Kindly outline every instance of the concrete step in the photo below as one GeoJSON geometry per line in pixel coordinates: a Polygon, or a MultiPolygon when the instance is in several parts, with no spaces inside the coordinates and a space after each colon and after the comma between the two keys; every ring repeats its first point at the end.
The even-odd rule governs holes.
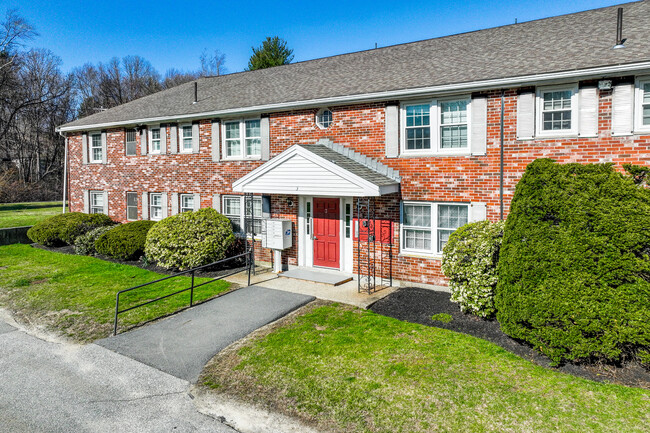
{"type": "Polygon", "coordinates": [[[302,280],[337,286],[341,285],[350,281],[354,278],[348,274],[338,272],[324,271],[301,269],[291,269],[293,270],[286,271],[279,274],[279,277],[302,280]]]}

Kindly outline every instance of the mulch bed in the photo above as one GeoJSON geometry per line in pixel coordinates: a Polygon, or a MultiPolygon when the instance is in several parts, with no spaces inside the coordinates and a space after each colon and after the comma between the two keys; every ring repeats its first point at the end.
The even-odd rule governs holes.
{"type": "Polygon", "coordinates": [[[618,366],[607,364],[596,364],[586,365],[566,363],[556,367],[550,367],[550,359],[536,351],[528,344],[511,338],[501,331],[499,323],[495,320],[485,320],[469,314],[465,314],[460,311],[458,304],[451,302],[449,293],[419,288],[401,288],[371,305],[369,309],[379,314],[414,323],[451,330],[487,340],[521,357],[548,368],[595,381],[614,383],[641,388],[650,389],[650,372],[637,364],[629,364],[622,366],[618,366]],[[452,315],[452,320],[448,323],[432,320],[432,316],[439,313],[452,315]]]}

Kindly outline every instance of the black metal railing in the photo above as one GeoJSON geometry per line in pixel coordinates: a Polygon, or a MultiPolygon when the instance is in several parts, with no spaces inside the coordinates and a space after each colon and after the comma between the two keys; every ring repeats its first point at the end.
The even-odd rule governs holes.
{"type": "Polygon", "coordinates": [[[241,272],[242,268],[237,268],[237,270],[217,277],[205,282],[199,284],[195,284],[195,272],[201,270],[216,266],[239,258],[246,257],[246,266],[248,274],[248,284],[250,287],[251,273],[254,264],[253,253],[252,249],[247,252],[224,259],[212,263],[176,273],[166,277],[119,291],[116,295],[116,301],[114,323],[114,330],[113,335],[117,335],[118,321],[118,315],[170,297],[185,292],[190,291],[190,299],[189,306],[193,306],[194,289],[214,282],[235,274],[241,272]],[[122,310],[119,309],[120,299],[120,295],[128,292],[155,284],[160,282],[191,274],[191,286],[159,297],[122,310]]]}

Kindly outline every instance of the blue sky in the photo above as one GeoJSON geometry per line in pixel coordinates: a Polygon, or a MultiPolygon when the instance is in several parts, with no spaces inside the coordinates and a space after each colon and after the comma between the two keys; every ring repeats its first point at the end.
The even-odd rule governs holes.
{"type": "Polygon", "coordinates": [[[295,55],[294,62],[361,50],[413,41],[514,23],[516,18],[520,22],[616,4],[621,1],[594,0],[498,1],[467,1],[459,2],[384,0],[347,2],[303,0],[299,2],[223,1],[92,1],[1,0],[0,11],[3,15],[7,8],[16,8],[41,34],[29,45],[49,49],[62,58],[64,72],[88,62],[96,63],[117,56],[136,54],[148,59],[159,72],[163,73],[170,68],[189,70],[198,68],[201,51],[218,49],[226,55],[226,66],[231,73],[245,69],[252,47],[259,45],[266,36],[277,35],[287,40],[295,55]]]}

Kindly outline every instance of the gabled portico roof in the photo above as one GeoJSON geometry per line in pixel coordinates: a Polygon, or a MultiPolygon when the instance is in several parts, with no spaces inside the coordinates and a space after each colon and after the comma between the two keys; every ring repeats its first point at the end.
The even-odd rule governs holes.
{"type": "Polygon", "coordinates": [[[342,154],[323,144],[294,145],[269,161],[233,183],[232,187],[235,192],[273,194],[329,196],[337,197],[352,196],[378,196],[399,191],[399,182],[395,177],[383,173],[342,154]]]}

